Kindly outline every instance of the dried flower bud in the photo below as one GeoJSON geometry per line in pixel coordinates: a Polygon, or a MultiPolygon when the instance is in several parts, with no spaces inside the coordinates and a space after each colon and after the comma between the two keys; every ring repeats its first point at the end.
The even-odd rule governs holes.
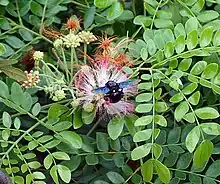
{"type": "Polygon", "coordinates": [[[82,42],[82,40],[79,36],[74,34],[75,33],[71,33],[62,38],[65,46],[68,48],[73,47],[71,48],[75,48],[79,46],[80,46],[80,42],[82,42]]]}
{"type": "Polygon", "coordinates": [[[94,34],[88,31],[83,31],[79,33],[78,34],[80,38],[81,38],[83,43],[89,44],[89,43],[94,41],[98,39],[93,35],[94,34]]]}
{"type": "Polygon", "coordinates": [[[35,51],[33,55],[34,60],[37,61],[43,60],[44,53],[40,51],[35,51]]]}
{"type": "Polygon", "coordinates": [[[22,87],[28,88],[35,87],[37,84],[38,83],[40,82],[39,73],[38,71],[34,71],[33,73],[32,69],[29,73],[27,71],[23,72],[26,74],[27,80],[25,81],[23,81],[22,87]]]}

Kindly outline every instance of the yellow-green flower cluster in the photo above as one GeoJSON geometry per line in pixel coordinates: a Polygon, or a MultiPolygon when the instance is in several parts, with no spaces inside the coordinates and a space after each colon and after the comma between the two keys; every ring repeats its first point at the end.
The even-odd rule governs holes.
{"type": "Polygon", "coordinates": [[[81,38],[83,43],[89,44],[89,43],[94,41],[98,39],[93,35],[94,34],[88,31],[81,31],[83,32],[79,32],[78,34],[80,38],[81,38]]]}
{"type": "Polygon", "coordinates": [[[53,101],[59,101],[65,98],[66,96],[66,95],[63,89],[59,89],[61,90],[58,90],[54,92],[54,96],[52,98],[53,101]]]}
{"type": "Polygon", "coordinates": [[[43,60],[44,53],[40,51],[35,51],[33,55],[33,57],[36,63],[37,62],[43,60]]]}
{"type": "Polygon", "coordinates": [[[63,40],[63,44],[68,48],[72,48],[70,47],[75,48],[79,46],[80,46],[80,42],[82,42],[82,40],[79,36],[74,34],[75,33],[71,33],[67,35],[62,38],[63,40]]]}

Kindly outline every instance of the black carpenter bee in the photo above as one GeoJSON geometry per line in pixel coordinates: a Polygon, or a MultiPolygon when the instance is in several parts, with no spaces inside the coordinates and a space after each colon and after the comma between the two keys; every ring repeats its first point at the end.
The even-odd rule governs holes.
{"type": "Polygon", "coordinates": [[[97,88],[92,91],[93,92],[97,94],[105,94],[104,98],[105,100],[110,102],[111,103],[116,103],[120,101],[123,97],[124,95],[123,88],[127,88],[135,82],[135,80],[126,80],[126,81],[119,83],[117,83],[113,81],[108,81],[105,85],[104,87],[97,88]]]}

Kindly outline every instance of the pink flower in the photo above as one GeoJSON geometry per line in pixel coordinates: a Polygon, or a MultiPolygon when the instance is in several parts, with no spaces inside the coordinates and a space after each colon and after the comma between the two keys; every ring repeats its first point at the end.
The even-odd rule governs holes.
{"type": "Polygon", "coordinates": [[[116,66],[117,65],[110,64],[105,60],[101,60],[92,67],[88,66],[84,66],[79,70],[75,76],[75,86],[79,91],[78,99],[81,104],[91,103],[96,105],[96,110],[107,111],[108,114],[115,115],[128,114],[134,112],[134,104],[128,101],[128,98],[134,96],[137,92],[137,81],[132,82],[131,84],[123,88],[123,96],[120,100],[115,103],[110,102],[109,98],[106,98],[106,93],[95,93],[94,89],[100,88],[105,86],[108,81],[113,81],[119,83],[127,81],[129,76],[121,68],[116,66]]]}

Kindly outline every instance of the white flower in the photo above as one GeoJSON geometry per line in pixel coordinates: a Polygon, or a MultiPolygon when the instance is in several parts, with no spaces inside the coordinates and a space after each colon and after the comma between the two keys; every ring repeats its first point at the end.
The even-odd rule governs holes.
{"type": "Polygon", "coordinates": [[[88,66],[84,67],[79,71],[77,73],[75,77],[75,86],[79,91],[82,95],[77,98],[83,105],[84,110],[87,103],[88,104],[95,104],[96,109],[107,111],[107,113],[112,115],[115,114],[117,115],[130,113],[134,111],[134,104],[127,101],[127,98],[133,96],[137,91],[137,81],[134,80],[134,83],[132,83],[129,86],[123,87],[123,94],[118,101],[115,101],[105,93],[98,93],[94,90],[98,88],[105,87],[108,81],[113,81],[117,83],[117,84],[123,82],[127,81],[129,76],[125,74],[121,67],[120,69],[114,65],[110,64],[105,60],[99,62],[93,67],[88,66]]]}
{"type": "Polygon", "coordinates": [[[63,40],[59,38],[55,40],[53,44],[55,48],[59,49],[57,48],[62,47],[63,43],[63,40]]]}
{"type": "Polygon", "coordinates": [[[40,51],[35,51],[33,55],[33,57],[35,61],[39,61],[43,60],[44,53],[40,51]]]}
{"type": "Polygon", "coordinates": [[[62,38],[63,40],[64,45],[68,48],[72,47],[75,48],[79,46],[80,46],[80,42],[82,42],[82,40],[79,36],[74,34],[75,33],[71,33],[67,35],[62,38]]]}
{"type": "Polygon", "coordinates": [[[79,37],[83,40],[81,41],[87,44],[89,44],[89,43],[94,41],[98,39],[93,35],[94,34],[88,31],[83,31],[78,33],[79,37]]]}

